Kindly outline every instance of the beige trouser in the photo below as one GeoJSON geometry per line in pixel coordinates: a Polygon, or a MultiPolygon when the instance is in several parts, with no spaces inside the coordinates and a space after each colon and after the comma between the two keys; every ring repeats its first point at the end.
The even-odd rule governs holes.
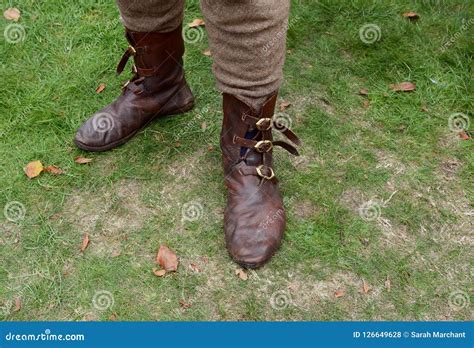
{"type": "MultiPolygon", "coordinates": [[[[238,96],[254,107],[258,108],[268,95],[275,91],[280,87],[282,80],[282,70],[285,58],[286,36],[290,4],[290,0],[201,0],[201,8],[203,13],[213,60],[213,70],[220,91],[238,96]]],[[[172,31],[183,22],[184,0],[116,0],[125,26],[132,31],[147,32],[151,31],[164,32],[172,31]]]]}

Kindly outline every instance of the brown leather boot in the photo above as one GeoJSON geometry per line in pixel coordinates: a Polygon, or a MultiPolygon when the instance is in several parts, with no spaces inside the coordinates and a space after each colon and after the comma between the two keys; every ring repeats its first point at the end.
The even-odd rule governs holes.
{"type": "Polygon", "coordinates": [[[116,147],[126,142],[140,130],[154,119],[161,116],[180,114],[190,110],[194,105],[194,97],[185,79],[184,74],[182,57],[184,52],[184,45],[182,37],[182,30],[180,25],[176,30],[166,33],[149,32],[147,33],[133,32],[127,29],[125,31],[127,40],[130,44],[118,65],[117,70],[118,75],[122,72],[129,58],[133,56],[135,63],[133,67],[134,76],[122,88],[122,95],[112,103],[96,113],[81,126],[76,135],[74,141],[79,148],[90,151],[105,151],[116,147]]]}
{"type": "Polygon", "coordinates": [[[234,96],[227,94],[223,94],[223,103],[224,115],[221,137],[221,145],[225,177],[225,183],[228,189],[228,200],[224,215],[224,227],[227,248],[231,256],[237,263],[246,268],[257,268],[269,260],[280,245],[284,233],[286,218],[282,199],[274,172],[272,161],[272,152],[273,146],[281,146],[295,155],[299,155],[295,147],[283,141],[273,141],[272,128],[279,130],[298,146],[301,142],[292,131],[273,120],[274,110],[277,97],[276,93],[270,96],[260,111],[256,111],[234,96]]]}

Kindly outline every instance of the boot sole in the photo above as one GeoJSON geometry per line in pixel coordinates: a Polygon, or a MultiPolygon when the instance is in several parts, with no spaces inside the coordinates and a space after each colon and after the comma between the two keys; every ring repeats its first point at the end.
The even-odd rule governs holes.
{"type": "Polygon", "coordinates": [[[152,118],[141,127],[131,133],[125,137],[121,139],[106,145],[98,147],[92,147],[87,145],[80,142],[75,139],[73,140],[75,144],[79,149],[91,152],[102,152],[110,150],[126,143],[140,131],[146,127],[155,120],[159,118],[164,118],[162,117],[177,115],[182,114],[189,111],[193,108],[195,103],[193,99],[191,102],[180,108],[175,111],[169,112],[165,114],[158,114],[152,118]]]}

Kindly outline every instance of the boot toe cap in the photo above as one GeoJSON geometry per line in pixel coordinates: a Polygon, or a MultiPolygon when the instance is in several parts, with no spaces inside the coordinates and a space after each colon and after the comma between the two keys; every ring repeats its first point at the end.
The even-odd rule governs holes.
{"type": "Polygon", "coordinates": [[[237,226],[230,232],[231,226],[226,226],[226,234],[227,248],[234,261],[243,267],[248,268],[256,268],[260,267],[269,261],[280,245],[284,230],[284,220],[283,223],[276,223],[271,226],[266,226],[263,228],[260,224],[258,227],[246,226],[237,226]]]}
{"type": "Polygon", "coordinates": [[[119,127],[117,127],[116,120],[108,114],[103,113],[99,113],[94,115],[83,124],[78,130],[74,138],[74,143],[81,149],[89,151],[100,151],[108,149],[109,145],[114,144],[114,139],[118,139],[120,138],[119,134],[116,134],[119,127]]]}

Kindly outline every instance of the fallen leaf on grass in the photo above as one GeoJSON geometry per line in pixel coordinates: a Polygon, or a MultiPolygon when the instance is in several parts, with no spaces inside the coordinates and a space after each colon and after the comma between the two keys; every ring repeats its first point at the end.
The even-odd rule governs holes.
{"type": "Polygon", "coordinates": [[[359,95],[366,96],[367,96],[369,92],[368,93],[368,89],[364,88],[361,88],[359,91],[359,95]]]}
{"type": "Polygon", "coordinates": [[[98,87],[97,87],[95,92],[98,94],[102,92],[106,87],[106,84],[104,83],[100,83],[98,87]]]}
{"type": "Polygon", "coordinates": [[[210,57],[212,56],[211,50],[210,49],[207,49],[201,53],[203,53],[203,55],[210,57]]]}
{"type": "Polygon", "coordinates": [[[287,101],[282,101],[280,105],[280,111],[282,112],[286,110],[290,105],[291,107],[291,103],[287,101]]]}
{"type": "Polygon", "coordinates": [[[420,17],[419,14],[410,11],[410,12],[403,13],[403,16],[411,20],[415,20],[419,18],[420,17]]]}
{"type": "Polygon", "coordinates": [[[117,257],[121,255],[121,251],[119,250],[115,250],[111,253],[111,257],[113,258],[117,257]]]}
{"type": "Polygon", "coordinates": [[[341,290],[337,290],[334,294],[335,297],[338,298],[343,297],[345,295],[345,291],[341,290]]]}
{"type": "Polygon", "coordinates": [[[4,11],[4,17],[8,20],[18,21],[19,20],[21,15],[20,11],[16,8],[8,8],[8,9],[4,11]]]}
{"type": "Polygon", "coordinates": [[[38,176],[43,170],[44,169],[42,164],[41,161],[37,160],[35,161],[30,162],[24,167],[24,171],[28,178],[30,178],[30,179],[38,176]]]}
{"type": "Polygon", "coordinates": [[[191,307],[192,306],[191,304],[184,301],[185,300],[180,300],[179,303],[181,307],[186,309],[191,307]]]}
{"type": "Polygon", "coordinates": [[[15,300],[15,305],[14,312],[17,312],[21,310],[22,306],[21,298],[20,297],[16,297],[15,300]]]}
{"type": "Polygon", "coordinates": [[[187,25],[191,28],[195,27],[204,26],[205,24],[204,20],[200,19],[195,19],[190,23],[187,25]]]}
{"type": "Polygon", "coordinates": [[[368,107],[369,109],[370,104],[369,100],[365,99],[363,101],[363,107],[367,109],[368,107]]]}
{"type": "Polygon", "coordinates": [[[161,269],[159,270],[155,268],[152,269],[152,270],[155,276],[159,277],[163,277],[167,272],[165,269],[161,269]]]}
{"type": "Polygon", "coordinates": [[[235,274],[239,276],[240,279],[244,281],[248,280],[248,275],[245,271],[245,270],[239,268],[235,270],[235,274]]]}
{"type": "Polygon", "coordinates": [[[408,82],[401,82],[403,83],[394,84],[390,84],[389,87],[392,91],[412,91],[416,89],[416,85],[414,83],[408,82]]]}
{"type": "Polygon", "coordinates": [[[108,319],[111,321],[116,321],[117,319],[117,313],[113,312],[109,317],[108,319]]]}
{"type": "Polygon", "coordinates": [[[79,157],[76,157],[74,161],[79,164],[83,164],[90,163],[93,159],[81,157],[82,156],[77,156],[79,157]]]}
{"type": "Polygon", "coordinates": [[[193,271],[197,273],[200,273],[201,271],[200,267],[194,263],[191,263],[189,266],[189,268],[193,271]]]}
{"type": "Polygon", "coordinates": [[[460,131],[459,133],[459,137],[463,140],[469,140],[470,138],[469,134],[468,133],[464,131],[460,131]]]}
{"type": "Polygon", "coordinates": [[[90,241],[89,238],[89,234],[87,233],[85,233],[83,237],[82,245],[81,246],[80,251],[83,252],[85,251],[88,246],[90,241]]]}
{"type": "Polygon", "coordinates": [[[178,267],[178,259],[175,253],[165,245],[161,245],[158,252],[156,259],[156,262],[160,264],[162,268],[168,272],[172,271],[176,271],[178,267]]]}
{"type": "Polygon", "coordinates": [[[44,172],[46,172],[50,173],[54,175],[59,175],[64,173],[64,171],[58,167],[54,166],[55,165],[51,165],[44,168],[44,172]]]}
{"type": "Polygon", "coordinates": [[[363,278],[363,284],[362,289],[365,294],[367,294],[368,293],[370,289],[366,281],[363,278]]]}

